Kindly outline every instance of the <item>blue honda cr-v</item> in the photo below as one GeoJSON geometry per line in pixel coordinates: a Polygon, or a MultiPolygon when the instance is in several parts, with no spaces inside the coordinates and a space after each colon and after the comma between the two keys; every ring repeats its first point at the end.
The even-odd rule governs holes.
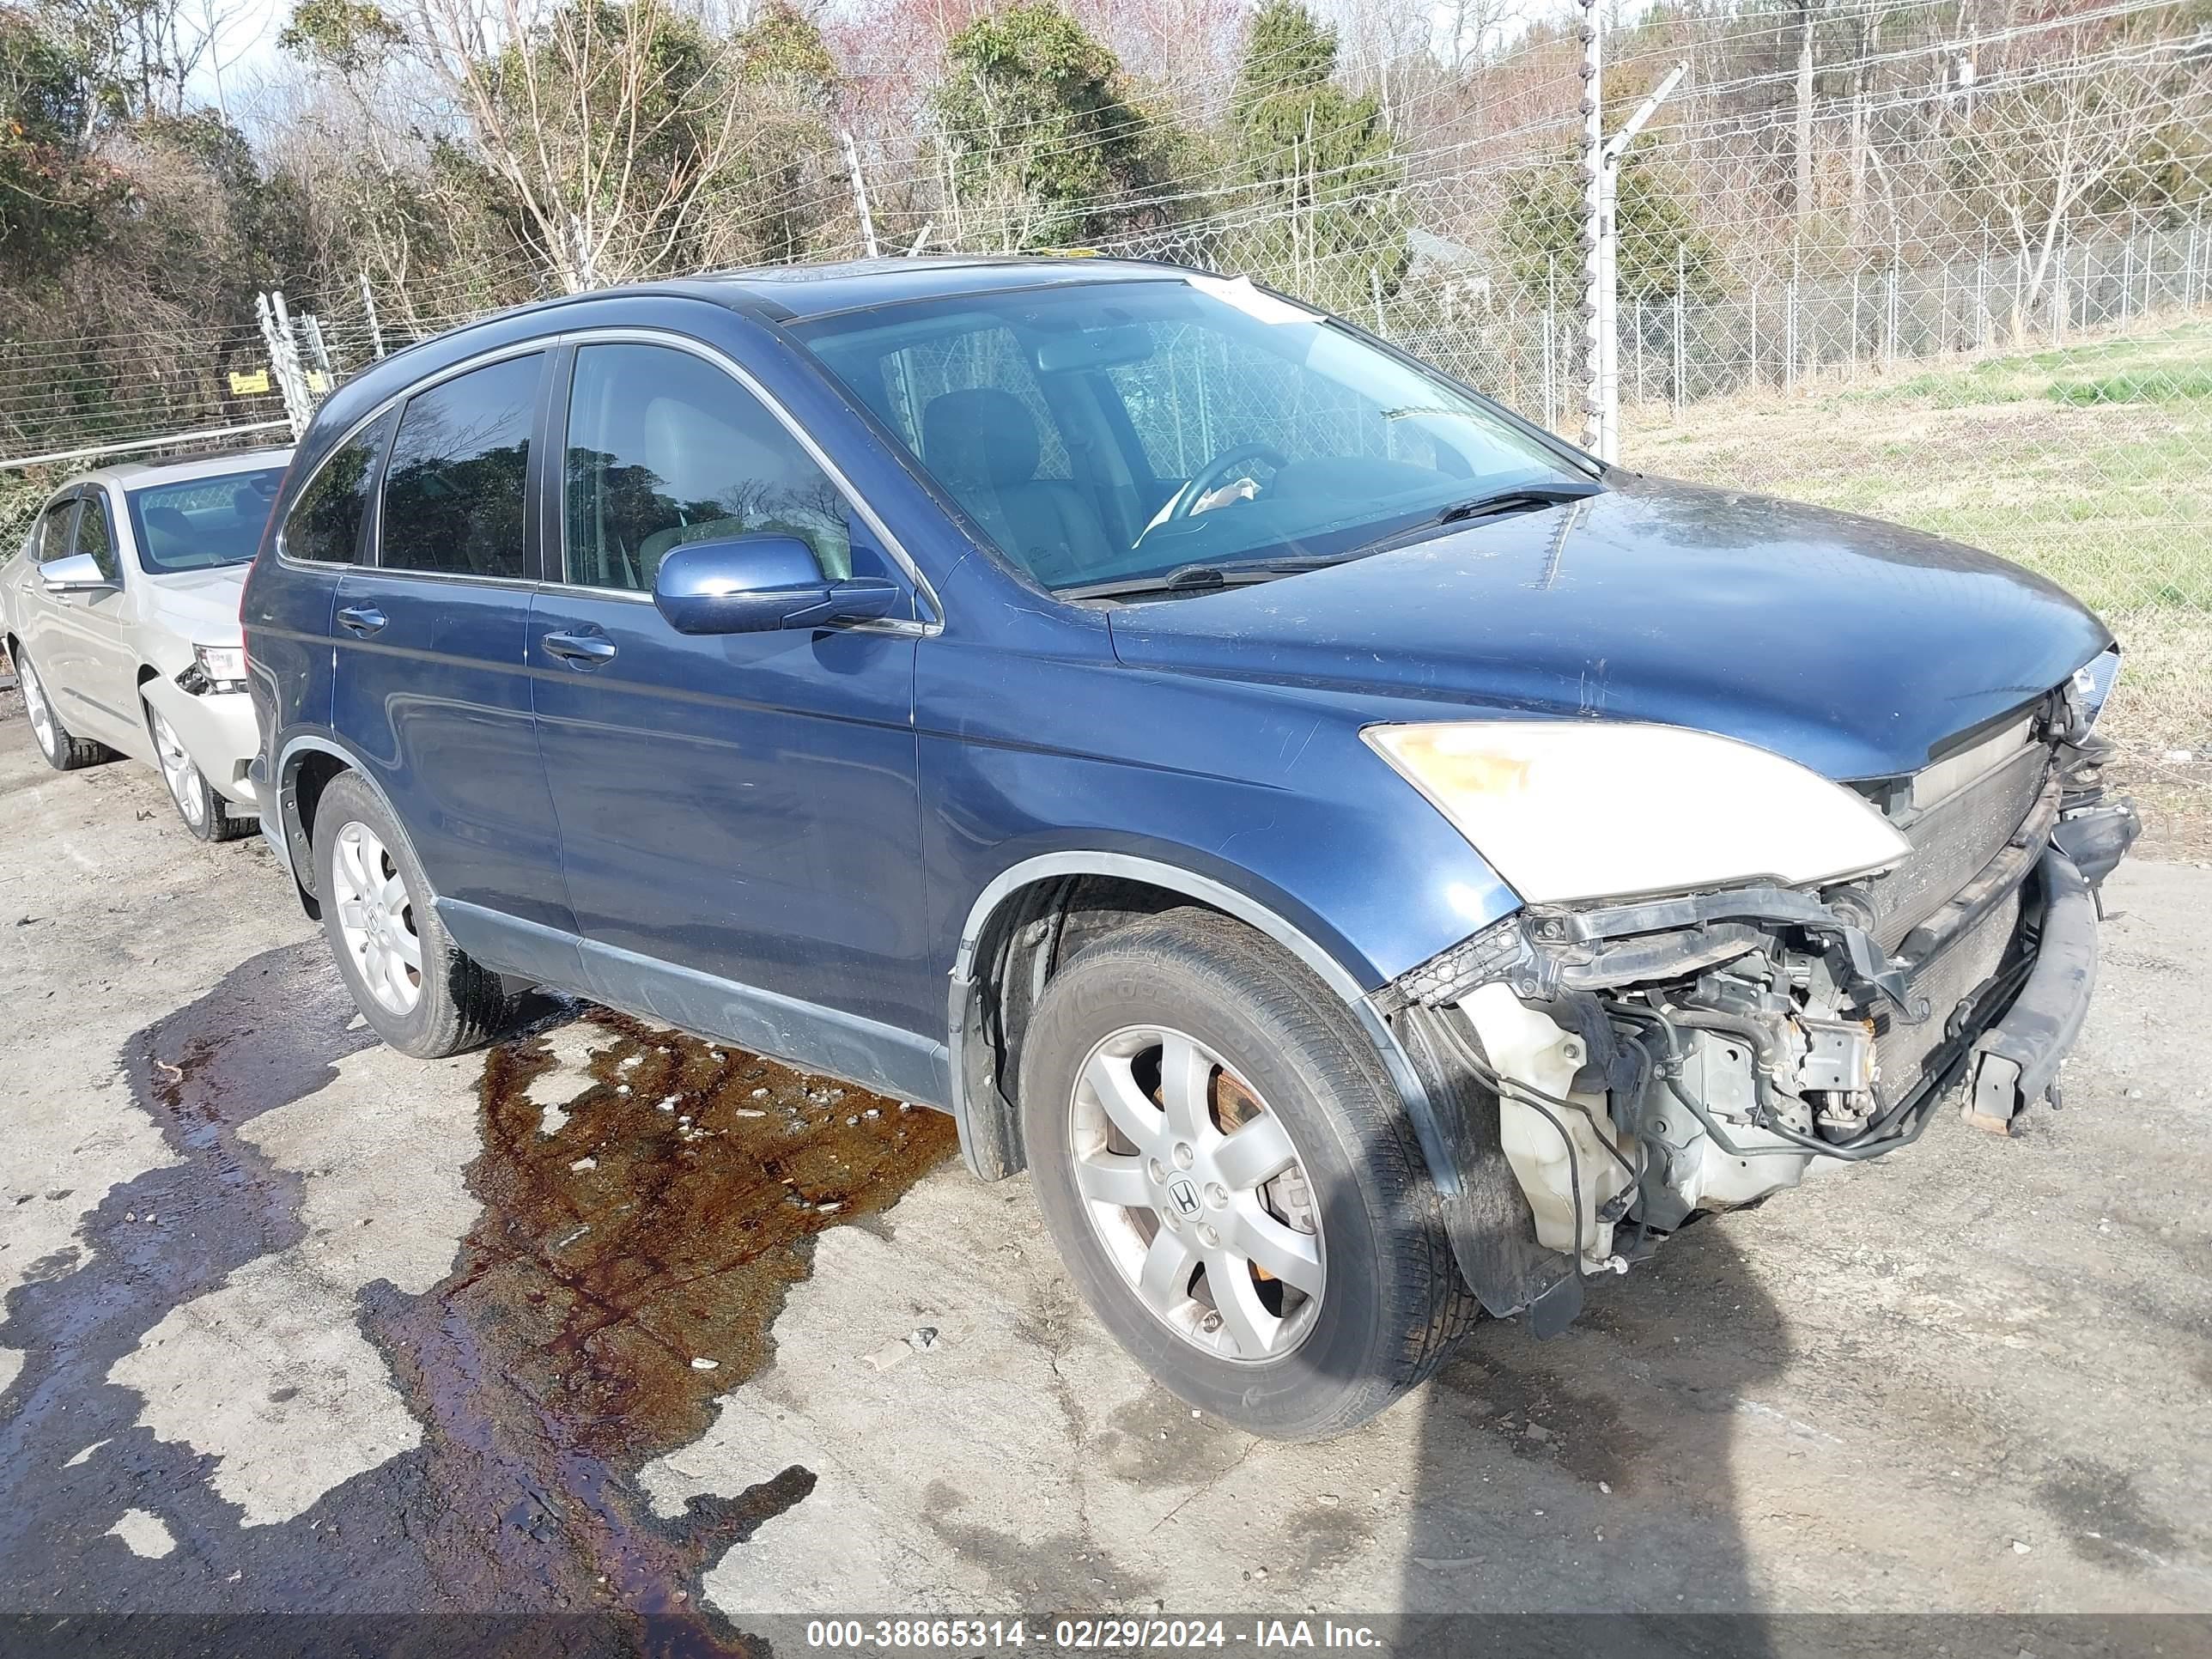
{"type": "Polygon", "coordinates": [[[2095,961],[2094,890],[2133,839],[2132,810],[2101,796],[2096,716],[2118,663],[2107,630],[2057,588],[1994,558],[1887,525],[1605,467],[1360,331],[1237,280],[1103,261],[942,259],[748,273],[575,296],[465,326],[380,362],[331,397],[302,440],[244,601],[267,829],[374,1030],[410,1054],[447,1054],[493,1032],[519,984],[555,986],[954,1113],[969,1164],[994,1179],[1026,1168],[1073,1275],[1117,1339],[1182,1397],[1262,1434],[1316,1437],[1362,1421],[1431,1370],[1479,1306],[1551,1332],[1574,1316],[1587,1273],[1625,1268],[1691,1218],[1913,1141],[1949,1097],[1997,1129],[2047,1092],[2082,1018],[2095,961]]]}

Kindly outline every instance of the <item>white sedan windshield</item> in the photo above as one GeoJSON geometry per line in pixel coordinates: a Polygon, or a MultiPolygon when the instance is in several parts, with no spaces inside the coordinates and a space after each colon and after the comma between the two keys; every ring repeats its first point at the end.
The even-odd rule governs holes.
{"type": "Polygon", "coordinates": [[[247,562],[254,557],[284,471],[282,466],[174,481],[128,491],[127,501],[142,562],[150,572],[172,573],[247,562]]]}

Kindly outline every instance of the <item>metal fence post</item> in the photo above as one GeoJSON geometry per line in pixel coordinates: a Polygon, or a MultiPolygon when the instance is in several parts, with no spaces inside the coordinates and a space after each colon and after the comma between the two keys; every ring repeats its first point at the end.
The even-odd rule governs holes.
{"type": "Polygon", "coordinates": [[[1645,356],[1646,306],[1639,297],[1635,305],[1636,328],[1634,349],[1636,398],[1640,407],[1646,397],[1645,356]]]}
{"type": "Polygon", "coordinates": [[[2066,250],[2063,241],[2054,253],[2054,266],[2051,275],[2051,291],[2049,303],[2052,344],[2063,345],[2064,325],[2068,307],[2067,288],[2066,250]]]}
{"type": "Polygon", "coordinates": [[[1848,379],[1856,382],[1858,363],[1858,349],[1860,326],[1860,272],[1855,266],[1851,274],[1850,326],[1847,331],[1848,343],[1848,379]]]}
{"type": "Polygon", "coordinates": [[[1759,318],[1758,289],[1755,282],[1748,290],[1749,356],[1748,388],[1755,392],[1759,383],[1759,318]]]}
{"type": "Polygon", "coordinates": [[[1678,245],[1677,280],[1673,298],[1673,411],[1675,420],[1680,419],[1686,396],[1686,245],[1678,245]]]}
{"type": "Polygon", "coordinates": [[[1556,304],[1547,303],[1543,315],[1541,331],[1541,392],[1544,412],[1544,425],[1547,430],[1556,430],[1558,425],[1554,382],[1556,338],[1556,304]]]}
{"type": "Polygon", "coordinates": [[[1886,372],[1894,369],[1899,341],[1899,276],[1898,265],[1894,263],[1887,269],[1884,297],[1885,309],[1884,368],[1886,372]]]}
{"type": "Polygon", "coordinates": [[[380,360],[386,354],[372,288],[367,270],[363,269],[360,273],[360,289],[363,305],[365,319],[374,356],[380,360]]]}
{"type": "Polygon", "coordinates": [[[1783,385],[1785,392],[1794,391],[1797,372],[1798,337],[1798,280],[1794,273],[1785,289],[1784,306],[1784,354],[1783,385]]]}

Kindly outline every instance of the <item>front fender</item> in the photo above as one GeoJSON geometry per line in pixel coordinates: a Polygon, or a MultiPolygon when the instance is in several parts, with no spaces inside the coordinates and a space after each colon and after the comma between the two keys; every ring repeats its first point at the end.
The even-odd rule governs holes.
{"type": "Polygon", "coordinates": [[[157,675],[143,682],[142,696],[164,716],[208,782],[232,803],[258,811],[256,789],[245,770],[258,749],[258,735],[251,701],[242,691],[213,692],[200,696],[186,691],[173,679],[157,675]]]}
{"type": "MultiPolygon", "coordinates": [[[[1253,900],[1317,943],[1364,993],[1374,991],[1519,907],[1519,898],[1460,832],[1359,738],[1367,723],[1437,714],[1436,706],[1299,685],[1263,684],[1126,666],[1114,660],[1102,621],[1066,611],[980,617],[988,629],[926,641],[916,659],[916,708],[933,937],[939,962],[951,962],[978,894],[1026,859],[1071,851],[1123,853],[1185,869],[1253,900]]],[[[949,617],[960,623],[981,597],[957,579],[945,594],[949,617]]]]}

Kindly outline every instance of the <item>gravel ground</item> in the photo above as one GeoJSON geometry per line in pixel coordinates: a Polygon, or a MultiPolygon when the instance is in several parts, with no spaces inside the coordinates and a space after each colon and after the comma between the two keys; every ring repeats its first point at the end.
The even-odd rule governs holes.
{"type": "MultiPolygon", "coordinates": [[[[1279,1448],[1198,1419],[1146,1383],[1072,1296],[1020,1181],[985,1187],[957,1167],[941,1119],[593,1011],[551,1006],[498,1050],[425,1066],[370,1044],[260,842],[204,848],[184,836],[152,770],[121,763],[64,777],[43,767],[12,698],[0,720],[0,996],[12,1012],[0,1085],[9,1141],[0,1194],[0,1612],[641,1610],[673,1619],[708,1646],[790,1612],[1331,1610],[2068,1614],[2212,1613],[2205,1401],[2212,1389],[2207,984],[2212,872],[2139,860],[2113,879],[2100,999],[2068,1079],[2068,1107],[2003,1143],[1945,1118],[1913,1149],[1690,1230],[1627,1279],[1606,1284],[1570,1335],[1539,1346],[1516,1321],[1484,1326],[1433,1385],[1363,1431],[1323,1446],[1279,1448]]],[[[1778,1639],[1732,1625],[1729,1651],[1780,1651],[1778,1639]]]]}

